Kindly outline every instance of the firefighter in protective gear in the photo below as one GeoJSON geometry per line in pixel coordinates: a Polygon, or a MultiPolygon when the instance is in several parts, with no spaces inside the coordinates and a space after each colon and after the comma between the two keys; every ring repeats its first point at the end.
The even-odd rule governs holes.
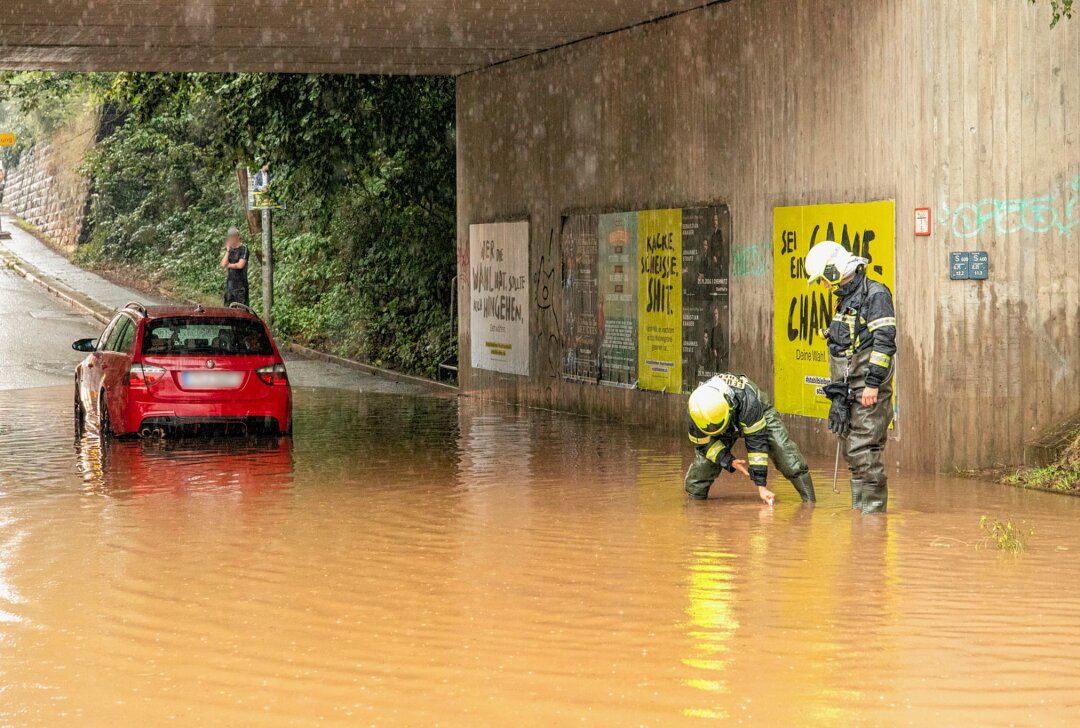
{"type": "Polygon", "coordinates": [[[896,319],[892,293],[886,285],[867,277],[868,260],[853,255],[836,242],[826,241],[817,244],[807,253],[806,268],[810,284],[820,283],[833,291],[837,299],[835,314],[829,326],[827,340],[830,356],[830,374],[832,382],[824,391],[833,400],[829,426],[841,437],[841,447],[851,474],[852,508],[868,513],[885,513],[888,498],[886,477],[882,457],[893,415],[892,392],[896,346],[896,319]]]}
{"type": "Polygon", "coordinates": [[[723,469],[733,473],[737,470],[748,476],[758,488],[761,499],[771,504],[774,496],[767,486],[768,463],[770,454],[781,473],[790,480],[804,502],[814,502],[816,497],[808,467],[798,447],[791,439],[779,415],[764,393],[744,375],[721,373],[698,387],[691,395],[688,404],[689,438],[696,448],[695,460],[686,473],[685,488],[691,498],[705,500],[713,482],[723,469]],[[741,435],[745,439],[748,466],[743,461],[734,459],[730,449],[741,435]]]}

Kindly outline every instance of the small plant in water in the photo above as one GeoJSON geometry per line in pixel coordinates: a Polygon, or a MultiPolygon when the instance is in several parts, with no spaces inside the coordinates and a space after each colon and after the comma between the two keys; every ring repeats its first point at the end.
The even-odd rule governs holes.
{"type": "Polygon", "coordinates": [[[987,548],[993,546],[1002,551],[1013,553],[1024,552],[1027,538],[1035,532],[1031,529],[1027,529],[1019,524],[1014,524],[1011,519],[1003,521],[999,519],[992,519],[985,515],[980,518],[980,528],[985,534],[981,548],[987,548]]]}

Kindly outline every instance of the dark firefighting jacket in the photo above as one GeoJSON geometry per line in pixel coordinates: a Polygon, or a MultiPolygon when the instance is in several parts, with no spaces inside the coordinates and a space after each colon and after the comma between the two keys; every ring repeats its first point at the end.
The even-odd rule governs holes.
{"type": "Polygon", "coordinates": [[[728,398],[731,405],[728,428],[718,433],[710,435],[699,428],[695,422],[688,416],[689,439],[706,459],[719,465],[730,472],[734,471],[731,449],[740,436],[745,439],[748,469],[752,480],[757,486],[765,486],[767,482],[768,462],[768,436],[765,417],[766,404],[760,390],[744,375],[721,373],[709,382],[720,380],[730,388],[731,393],[728,398]]]}
{"type": "Polygon", "coordinates": [[[865,380],[867,387],[877,388],[886,380],[896,349],[896,320],[892,294],[888,287],[867,277],[863,268],[857,274],[853,280],[837,289],[837,308],[828,331],[828,347],[832,355],[849,359],[859,352],[872,348],[865,380]]]}

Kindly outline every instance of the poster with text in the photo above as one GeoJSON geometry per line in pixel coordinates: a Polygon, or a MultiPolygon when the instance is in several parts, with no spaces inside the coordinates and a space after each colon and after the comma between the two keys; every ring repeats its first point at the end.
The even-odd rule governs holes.
{"type": "Polygon", "coordinates": [[[682,392],[682,210],[674,209],[646,211],[638,213],[637,273],[638,277],[638,385],[639,389],[673,393],[682,392]]]}
{"type": "Polygon", "coordinates": [[[564,264],[565,340],[563,371],[564,378],[577,381],[598,382],[600,378],[599,327],[597,216],[585,214],[564,218],[561,239],[564,264]]]}
{"type": "Polygon", "coordinates": [[[682,214],[682,247],[683,277],[682,316],[683,390],[690,393],[701,383],[728,368],[729,348],[729,270],[731,228],[729,211],[725,205],[707,208],[683,209],[682,214]]]}
{"type": "Polygon", "coordinates": [[[529,375],[529,222],[513,222],[470,225],[470,273],[471,301],[470,322],[472,367],[525,376],[529,375]]]}
{"type": "Polygon", "coordinates": [[[599,283],[599,305],[598,316],[601,359],[600,382],[616,386],[633,387],[637,382],[638,362],[637,279],[635,273],[637,246],[637,212],[600,215],[598,219],[598,242],[601,271],[599,283]]]}
{"type": "Polygon", "coordinates": [[[828,349],[820,333],[830,325],[835,304],[835,296],[821,286],[808,287],[804,261],[808,252],[816,242],[832,240],[869,261],[867,272],[870,277],[885,284],[895,293],[895,203],[891,200],[865,203],[782,207],[774,209],[773,253],[774,265],[774,404],[780,412],[824,419],[828,416],[829,402],[819,391],[829,380],[828,349]]]}

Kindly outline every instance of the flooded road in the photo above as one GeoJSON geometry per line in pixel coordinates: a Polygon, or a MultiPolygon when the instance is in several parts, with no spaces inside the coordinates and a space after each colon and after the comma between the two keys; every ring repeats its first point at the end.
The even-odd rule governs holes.
{"type": "Polygon", "coordinates": [[[818,470],[820,505],[804,509],[786,483],[776,484],[782,501],[771,511],[743,483],[723,482],[710,502],[686,503],[680,484],[690,447],[651,434],[545,412],[526,412],[472,401],[309,389],[297,391],[295,441],[118,442],[103,450],[94,436],[72,437],[69,387],[0,391],[0,725],[269,725],[691,725],[726,722],[766,725],[1068,725],[1080,712],[1080,501],[957,480],[894,478],[893,513],[884,519],[851,514],[818,470]],[[981,515],[1021,518],[1036,530],[1025,553],[1017,557],[977,548],[981,515]]]}

